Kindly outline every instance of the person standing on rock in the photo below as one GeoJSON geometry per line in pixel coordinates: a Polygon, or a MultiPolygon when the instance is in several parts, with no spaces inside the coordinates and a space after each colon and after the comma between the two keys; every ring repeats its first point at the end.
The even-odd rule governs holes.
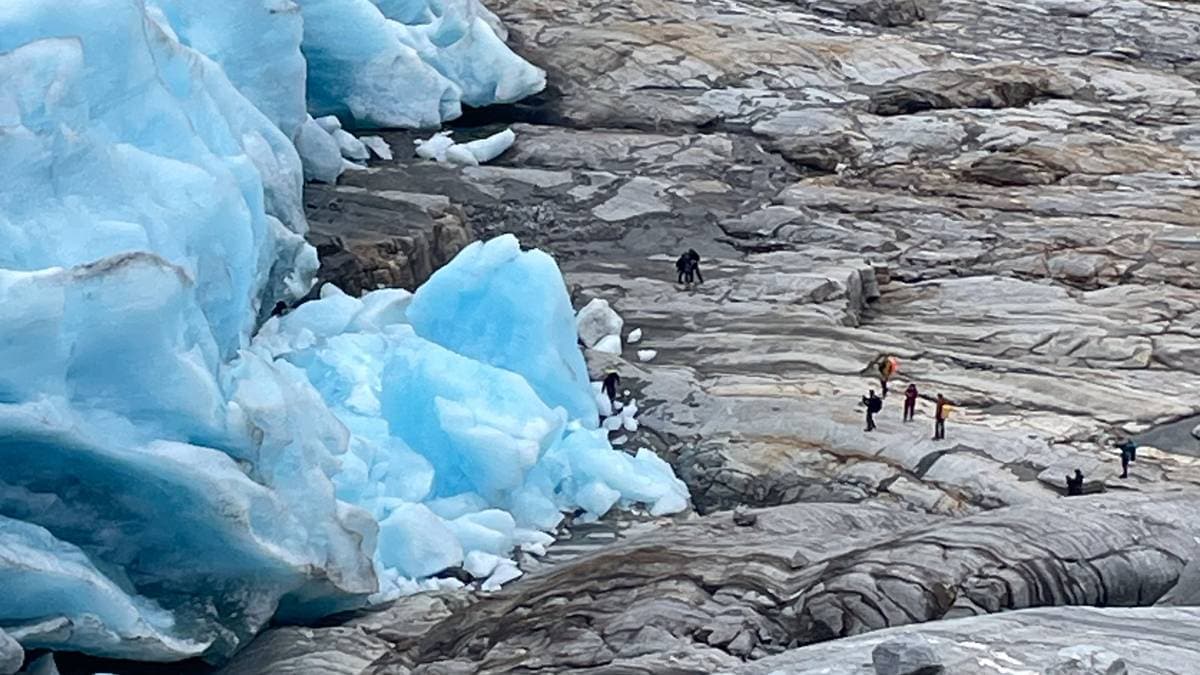
{"type": "Polygon", "coordinates": [[[939,393],[936,400],[935,417],[935,427],[933,440],[944,440],[945,436],[945,420],[948,413],[949,405],[943,395],[939,393]]]}
{"type": "Polygon", "coordinates": [[[1116,446],[1120,452],[1122,469],[1121,478],[1128,478],[1128,467],[1131,462],[1135,461],[1136,457],[1136,446],[1130,438],[1125,438],[1116,446]]]}
{"type": "Polygon", "coordinates": [[[1083,496],[1083,487],[1084,477],[1080,469],[1077,468],[1073,477],[1069,475],[1066,476],[1067,486],[1067,496],[1083,496]]]}
{"type": "Polygon", "coordinates": [[[918,390],[915,384],[910,383],[905,390],[905,398],[903,412],[903,421],[906,422],[912,421],[915,417],[915,413],[916,403],[919,395],[918,390]]]}
{"type": "Polygon", "coordinates": [[[876,395],[874,390],[870,389],[867,397],[865,397],[861,400],[866,407],[866,426],[865,431],[869,432],[875,430],[876,426],[874,420],[874,415],[878,413],[882,407],[882,399],[876,395]]]}
{"type": "Polygon", "coordinates": [[[602,389],[609,400],[610,404],[615,404],[616,400],[616,393],[620,383],[620,376],[614,371],[607,374],[603,380],[602,389]]]}
{"type": "Polygon", "coordinates": [[[899,366],[899,362],[894,356],[888,355],[884,355],[879,358],[878,363],[879,378],[881,386],[881,397],[886,398],[888,391],[888,383],[898,370],[899,366]]]}
{"type": "Polygon", "coordinates": [[[699,269],[700,255],[694,249],[690,249],[677,260],[676,266],[678,274],[678,282],[686,287],[690,287],[694,283],[703,283],[703,278],[699,269]]]}

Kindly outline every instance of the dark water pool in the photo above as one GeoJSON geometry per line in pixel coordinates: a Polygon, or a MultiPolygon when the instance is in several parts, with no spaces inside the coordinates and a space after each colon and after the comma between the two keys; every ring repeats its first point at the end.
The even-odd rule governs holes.
{"type": "Polygon", "coordinates": [[[1139,445],[1149,445],[1164,451],[1196,457],[1200,457],[1200,439],[1196,439],[1192,434],[1192,430],[1200,423],[1200,415],[1182,419],[1178,421],[1158,426],[1140,434],[1132,436],[1135,443],[1139,445]]]}

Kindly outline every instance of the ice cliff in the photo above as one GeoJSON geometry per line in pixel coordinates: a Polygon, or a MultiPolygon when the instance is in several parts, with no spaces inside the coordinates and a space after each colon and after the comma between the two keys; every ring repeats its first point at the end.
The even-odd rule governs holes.
{"type": "Polygon", "coordinates": [[[332,288],[283,317],[266,320],[266,309],[308,292],[318,260],[303,238],[301,136],[317,126],[308,113],[338,113],[347,124],[436,124],[469,105],[519,98],[542,86],[541,73],[504,48],[492,17],[475,0],[438,2],[231,0],[201,4],[176,0],[37,0],[0,2],[0,363],[0,629],[27,649],[62,649],[114,657],[162,661],[229,654],[271,619],[307,620],[435,583],[424,578],[458,564],[495,583],[518,574],[507,557],[515,547],[541,548],[564,511],[581,508],[596,516],[619,503],[641,502],[659,514],[684,508],[687,493],[661,459],[613,451],[598,423],[563,282],[553,261],[507,237],[471,246],[414,295],[388,289],[353,299],[332,288]]]}

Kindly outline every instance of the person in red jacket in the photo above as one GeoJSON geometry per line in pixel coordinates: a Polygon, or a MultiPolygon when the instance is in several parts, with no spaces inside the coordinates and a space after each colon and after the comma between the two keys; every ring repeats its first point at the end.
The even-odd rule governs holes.
{"type": "Polygon", "coordinates": [[[905,391],[905,396],[903,412],[903,422],[912,421],[915,417],[915,410],[916,404],[919,394],[916,385],[910,383],[905,391]]]}

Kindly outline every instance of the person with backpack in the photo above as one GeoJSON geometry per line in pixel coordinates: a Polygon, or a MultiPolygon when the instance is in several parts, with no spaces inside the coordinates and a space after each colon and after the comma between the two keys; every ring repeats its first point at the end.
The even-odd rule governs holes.
{"type": "Polygon", "coordinates": [[[699,268],[700,256],[694,249],[690,249],[680,256],[676,263],[676,267],[678,275],[678,282],[689,289],[694,282],[703,283],[703,278],[699,268]]]}
{"type": "Polygon", "coordinates": [[[874,420],[874,415],[881,411],[882,407],[882,399],[876,395],[872,388],[866,397],[861,400],[866,407],[866,426],[865,431],[869,432],[875,430],[876,426],[874,420]]]}

